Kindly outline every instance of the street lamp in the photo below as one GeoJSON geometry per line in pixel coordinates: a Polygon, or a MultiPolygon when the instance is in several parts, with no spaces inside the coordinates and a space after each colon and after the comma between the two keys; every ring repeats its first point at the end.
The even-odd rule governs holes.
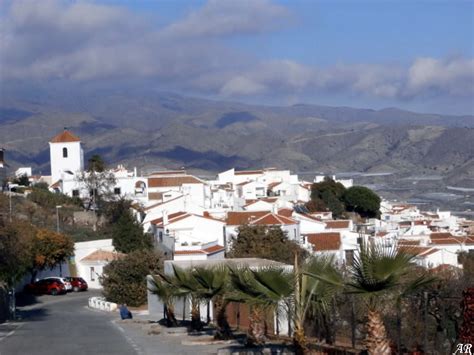
{"type": "MultiPolygon", "coordinates": [[[[57,233],[61,232],[60,231],[60,224],[59,213],[59,209],[63,207],[60,205],[56,205],[56,211],[57,233]]],[[[62,261],[60,261],[59,266],[59,271],[60,275],[58,276],[62,277],[62,261]]]]}
{"type": "Polygon", "coordinates": [[[56,205],[56,215],[57,233],[61,232],[60,231],[60,224],[59,213],[59,209],[63,207],[60,205],[56,205]]]}
{"type": "Polygon", "coordinates": [[[9,191],[9,221],[11,224],[12,220],[12,195],[11,186],[10,184],[8,185],[9,191]]]}

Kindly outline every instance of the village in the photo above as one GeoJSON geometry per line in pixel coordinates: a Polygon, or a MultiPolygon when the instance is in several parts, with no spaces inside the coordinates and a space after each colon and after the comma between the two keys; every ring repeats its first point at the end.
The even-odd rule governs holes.
{"type": "MultiPolygon", "coordinates": [[[[291,260],[282,262],[259,257],[251,252],[245,257],[235,257],[235,247],[246,227],[255,234],[276,232],[291,244],[280,244],[284,249],[291,245],[315,260],[329,260],[333,267],[343,270],[361,262],[362,254],[367,246],[385,255],[399,251],[411,256],[409,260],[429,273],[450,272],[455,274],[463,268],[463,256],[474,254],[474,221],[456,216],[449,211],[422,211],[415,205],[384,200],[366,188],[354,186],[352,179],[338,179],[334,176],[316,175],[312,181],[303,180],[288,170],[269,168],[254,170],[242,170],[230,169],[220,173],[213,179],[206,179],[187,173],[185,169],[157,171],[142,175],[121,165],[113,169],[107,168],[97,156],[90,158],[86,168],[81,139],[66,128],[49,141],[51,176],[34,175],[30,167],[22,167],[9,174],[5,150],[0,151],[0,171],[3,178],[13,175],[3,192],[10,197],[9,219],[17,216],[11,202],[12,196],[24,198],[37,186],[44,185],[52,196],[64,196],[89,207],[73,213],[72,225],[86,224],[96,230],[101,223],[101,217],[97,214],[102,200],[117,203],[122,201],[143,235],[150,237],[153,249],[164,256],[162,283],[168,277],[177,277],[178,270],[213,270],[220,265],[226,265],[231,269],[244,267],[253,270],[271,270],[275,268],[292,272],[296,266],[291,260]],[[376,199],[376,210],[363,214],[355,206],[352,212],[313,207],[315,187],[326,184],[345,191],[365,189],[376,199]],[[21,181],[28,183],[21,187],[21,181]]],[[[72,277],[83,281],[94,294],[88,301],[89,307],[113,313],[119,306],[105,289],[105,297],[95,295],[103,290],[109,264],[125,257],[124,250],[118,249],[114,236],[101,237],[99,232],[99,237],[92,240],[75,241],[71,256],[48,268],[43,266],[35,275],[38,280],[59,277],[72,277]]],[[[147,278],[146,319],[160,319],[165,311],[167,322],[175,317],[169,315],[166,298],[160,297],[155,277],[151,271],[147,278]]],[[[271,333],[290,337],[293,333],[290,318],[279,310],[269,325],[271,333]]],[[[227,309],[230,325],[236,328],[250,326],[252,316],[241,314],[242,308],[236,303],[230,303],[227,309]]],[[[200,323],[207,324],[220,314],[215,305],[203,302],[198,306],[200,323]]],[[[195,319],[192,299],[176,297],[173,308],[183,309],[183,323],[186,318],[195,319]]],[[[15,287],[19,293],[31,285],[27,274],[15,287]]],[[[56,205],[57,233],[61,231],[60,221],[61,205],[56,205]]],[[[352,332],[352,348],[356,343],[354,326],[352,332]]],[[[281,250],[276,253],[288,254],[288,250],[281,250]]]]}
{"type": "MultiPolygon", "coordinates": [[[[122,198],[132,201],[133,213],[145,232],[153,235],[154,246],[174,261],[222,260],[237,236],[239,226],[245,225],[281,228],[287,237],[314,255],[332,255],[339,265],[351,264],[355,254],[362,242],[376,243],[390,248],[396,246],[416,251],[416,263],[428,269],[441,268],[448,266],[460,267],[459,254],[466,252],[474,252],[474,221],[454,216],[448,211],[421,211],[417,206],[399,202],[382,201],[380,205],[380,218],[356,219],[334,219],[330,211],[309,212],[305,205],[310,200],[312,183],[322,182],[326,176],[315,176],[314,181],[304,181],[289,171],[272,168],[239,171],[232,169],[219,173],[214,180],[205,180],[181,170],[154,172],[145,176],[138,176],[136,167],[132,172],[120,165],[108,172],[113,176],[113,185],[107,186],[112,198],[122,198]]],[[[84,154],[80,139],[70,131],[66,129],[49,141],[50,149],[51,176],[33,176],[30,168],[20,168],[15,173],[17,177],[26,175],[33,185],[39,182],[47,182],[51,191],[85,199],[91,199],[94,193],[79,178],[84,172],[84,154]]],[[[84,278],[92,288],[101,288],[99,281],[104,266],[116,257],[111,238],[102,240],[75,243],[75,253],[74,260],[80,277],[84,278]]],[[[353,184],[351,179],[335,181],[349,189],[353,184]]],[[[5,166],[4,162],[0,160],[0,171],[5,166]]]]}

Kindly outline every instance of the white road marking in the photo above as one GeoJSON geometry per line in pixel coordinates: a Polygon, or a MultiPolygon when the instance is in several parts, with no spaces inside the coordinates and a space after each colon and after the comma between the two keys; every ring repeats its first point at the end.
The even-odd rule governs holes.
{"type": "Polygon", "coordinates": [[[132,346],[132,347],[138,355],[145,355],[145,354],[139,346],[127,335],[125,331],[121,326],[117,324],[115,320],[111,320],[112,325],[122,333],[125,339],[130,346],[132,346]]]}
{"type": "Polygon", "coordinates": [[[0,342],[2,342],[2,341],[15,333],[15,331],[23,325],[23,323],[6,323],[4,324],[0,324],[0,342]],[[6,327],[7,326],[12,326],[15,328],[5,334],[2,331],[2,327],[6,327]]]}

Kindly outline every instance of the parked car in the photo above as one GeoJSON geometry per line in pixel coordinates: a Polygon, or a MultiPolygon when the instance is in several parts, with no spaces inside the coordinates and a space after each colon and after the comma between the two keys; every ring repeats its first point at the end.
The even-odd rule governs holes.
{"type": "Polygon", "coordinates": [[[57,278],[49,278],[47,279],[42,279],[33,283],[27,284],[24,288],[25,292],[36,294],[44,294],[57,295],[67,293],[66,286],[62,281],[57,278]]]}
{"type": "Polygon", "coordinates": [[[83,278],[79,277],[65,277],[66,281],[70,282],[72,286],[72,288],[74,292],[85,291],[88,289],[88,285],[86,281],[83,278]]]}
{"type": "Polygon", "coordinates": [[[73,290],[73,287],[70,281],[69,281],[64,277],[47,277],[43,279],[53,279],[59,281],[57,282],[62,282],[65,286],[67,292],[69,292],[73,290]]]}

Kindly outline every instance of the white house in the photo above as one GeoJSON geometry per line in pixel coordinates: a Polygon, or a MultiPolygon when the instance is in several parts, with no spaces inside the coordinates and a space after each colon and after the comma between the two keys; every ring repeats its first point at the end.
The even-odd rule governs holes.
{"type": "Polygon", "coordinates": [[[112,244],[112,239],[103,239],[101,240],[83,242],[76,242],[74,248],[74,262],[78,276],[83,278],[88,284],[90,289],[98,289],[102,288],[99,280],[102,275],[104,267],[111,261],[123,256],[124,255],[116,252],[112,244]]]}
{"type": "MultiPolygon", "coordinates": [[[[162,217],[155,220],[151,221],[152,231],[156,244],[166,252],[174,252],[182,247],[200,246],[212,243],[222,246],[224,245],[224,230],[225,222],[212,217],[207,213],[200,215],[182,211],[168,215],[167,211],[163,211],[162,217]]],[[[188,248],[181,248],[184,250],[188,248]]]]}

